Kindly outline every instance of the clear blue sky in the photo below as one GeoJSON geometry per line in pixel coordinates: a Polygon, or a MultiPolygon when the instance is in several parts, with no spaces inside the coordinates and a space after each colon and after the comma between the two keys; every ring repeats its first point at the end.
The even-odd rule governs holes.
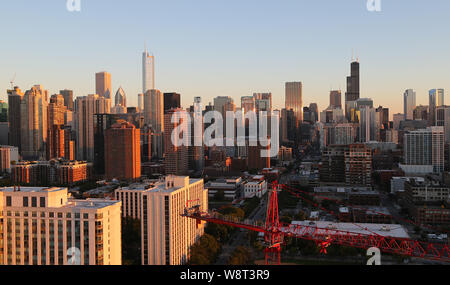
{"type": "Polygon", "coordinates": [[[361,64],[362,97],[372,97],[376,104],[390,107],[393,113],[402,112],[402,94],[405,89],[412,88],[417,91],[418,103],[427,104],[427,91],[433,88],[444,88],[450,92],[450,0],[382,0],[382,11],[378,13],[366,11],[366,0],[164,0],[157,1],[147,0],[81,0],[81,13],[71,13],[66,10],[66,0],[16,0],[1,1],[0,16],[0,80],[1,98],[6,99],[6,90],[13,75],[17,73],[16,84],[25,91],[35,84],[41,84],[53,94],[64,88],[73,89],[77,97],[95,92],[94,73],[105,70],[112,73],[113,94],[122,85],[131,105],[137,105],[137,95],[141,90],[141,56],[145,42],[156,58],[156,87],[165,92],[175,91],[182,94],[182,105],[189,106],[195,96],[201,96],[206,104],[216,96],[231,95],[240,106],[240,96],[250,95],[254,92],[273,92],[275,107],[284,107],[284,81],[303,81],[305,105],[317,101],[321,110],[328,106],[329,90],[341,88],[345,92],[345,78],[349,74],[352,49],[358,52],[361,64]]]}

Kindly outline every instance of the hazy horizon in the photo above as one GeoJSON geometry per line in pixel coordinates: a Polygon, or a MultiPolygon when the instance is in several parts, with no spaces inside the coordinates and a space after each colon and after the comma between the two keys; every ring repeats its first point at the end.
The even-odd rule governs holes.
{"type": "Polygon", "coordinates": [[[95,72],[107,71],[112,74],[112,96],[121,85],[126,94],[128,105],[137,107],[137,95],[142,89],[141,59],[145,43],[155,58],[156,88],[164,92],[176,92],[181,94],[183,107],[191,106],[194,97],[201,96],[204,106],[218,96],[231,96],[240,107],[240,97],[260,92],[272,92],[274,108],[284,108],[284,83],[290,81],[303,81],[303,104],[318,103],[320,112],[329,105],[329,90],[341,88],[344,97],[353,49],[361,64],[361,98],[373,98],[375,107],[381,105],[390,108],[390,115],[403,112],[403,91],[413,88],[417,93],[417,105],[428,105],[428,90],[438,88],[449,90],[450,40],[448,36],[450,1],[439,0],[428,3],[420,0],[406,1],[382,0],[382,12],[368,12],[365,0],[334,1],[330,0],[310,1],[214,1],[198,0],[188,3],[184,1],[127,1],[81,0],[81,12],[69,12],[66,8],[66,0],[54,1],[38,1],[16,0],[3,3],[0,20],[4,35],[0,74],[0,99],[7,100],[6,90],[10,88],[9,80],[17,73],[15,84],[26,91],[34,84],[42,84],[52,95],[63,89],[72,89],[77,97],[95,93],[95,72]]]}

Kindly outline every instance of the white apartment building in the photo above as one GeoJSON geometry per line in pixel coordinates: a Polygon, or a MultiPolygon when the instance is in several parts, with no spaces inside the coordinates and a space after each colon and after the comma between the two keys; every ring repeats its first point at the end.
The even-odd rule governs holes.
{"type": "Polygon", "coordinates": [[[438,127],[431,127],[424,129],[408,132],[404,136],[404,164],[410,166],[433,166],[433,172],[438,173],[442,173],[444,170],[444,128],[440,126],[438,127]]]}
{"type": "Polygon", "coordinates": [[[97,199],[83,200],[74,200],[70,199],[67,188],[9,187],[0,189],[0,265],[66,265],[70,264],[89,265],[121,265],[121,231],[120,202],[97,199]]]}
{"type": "Polygon", "coordinates": [[[165,177],[165,180],[157,183],[150,189],[142,193],[142,217],[141,221],[142,243],[142,261],[143,265],[180,265],[185,264],[188,260],[191,246],[204,234],[204,223],[197,223],[197,221],[181,216],[185,211],[186,208],[190,208],[196,206],[200,206],[200,212],[208,212],[208,190],[204,188],[204,184],[203,179],[191,179],[186,176],[174,176],[170,175],[165,177]]]}
{"type": "Polygon", "coordinates": [[[116,199],[122,201],[122,217],[130,217],[134,219],[141,219],[142,213],[142,195],[150,189],[154,187],[154,183],[137,183],[131,185],[127,187],[120,188],[115,191],[115,195],[116,199]]]}

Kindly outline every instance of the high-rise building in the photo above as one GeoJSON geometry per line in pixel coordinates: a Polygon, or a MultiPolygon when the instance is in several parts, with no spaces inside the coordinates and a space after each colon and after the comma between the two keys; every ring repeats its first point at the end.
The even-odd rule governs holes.
{"type": "Polygon", "coordinates": [[[73,92],[74,91],[65,89],[66,90],[61,90],[60,93],[63,96],[64,100],[64,104],[67,108],[68,110],[73,111],[73,92]]]}
{"type": "Polygon", "coordinates": [[[45,144],[47,140],[47,130],[48,126],[47,119],[48,115],[47,111],[48,103],[48,91],[44,90],[42,86],[36,85],[29,90],[24,95],[20,106],[21,138],[21,154],[24,160],[38,160],[45,157],[45,144]]]}
{"type": "Polygon", "coordinates": [[[170,110],[173,109],[181,108],[181,98],[180,94],[176,93],[164,93],[164,113],[165,113],[170,110]]]}
{"type": "Polygon", "coordinates": [[[191,119],[191,130],[190,132],[191,136],[190,145],[188,148],[189,164],[189,168],[198,171],[202,171],[204,168],[204,146],[203,142],[204,130],[204,125],[202,116],[202,112],[201,97],[194,97],[194,105],[190,113],[191,119]],[[199,130],[194,127],[199,124],[201,127],[199,130]]]}
{"type": "Polygon", "coordinates": [[[18,87],[15,87],[14,90],[7,90],[8,96],[8,102],[9,124],[9,145],[18,147],[20,151],[21,149],[21,103],[24,95],[18,87]]]}
{"type": "Polygon", "coordinates": [[[312,103],[309,105],[310,117],[310,121],[313,123],[315,123],[319,121],[319,114],[318,107],[317,103],[312,103]]]}
{"type": "Polygon", "coordinates": [[[444,135],[445,141],[446,143],[450,143],[450,106],[438,106],[436,112],[436,125],[439,126],[443,126],[444,128],[444,135]]]}
{"type": "Polygon", "coordinates": [[[333,145],[347,145],[352,144],[356,142],[357,134],[357,128],[358,130],[357,124],[345,123],[338,124],[332,124],[324,126],[324,133],[326,140],[326,146],[333,145]]]}
{"type": "Polygon", "coordinates": [[[122,87],[120,87],[117,91],[115,97],[115,105],[118,106],[118,105],[123,107],[125,108],[127,107],[127,103],[126,95],[122,87]]]}
{"type": "Polygon", "coordinates": [[[146,49],[143,53],[142,62],[142,67],[143,85],[142,94],[146,94],[147,91],[156,89],[155,88],[155,74],[154,72],[155,60],[154,56],[149,54],[147,50],[146,49]]]}
{"type": "Polygon", "coordinates": [[[302,82],[287,82],[285,85],[285,106],[286,110],[293,110],[296,118],[296,125],[298,129],[300,124],[303,120],[303,99],[302,86],[302,82]]]}
{"type": "Polygon", "coordinates": [[[347,90],[345,95],[346,111],[346,116],[348,120],[350,120],[350,116],[349,103],[358,100],[360,97],[360,65],[358,61],[355,61],[351,63],[351,73],[349,77],[347,77],[347,90]]]}
{"type": "Polygon", "coordinates": [[[249,111],[255,111],[256,113],[255,98],[256,97],[250,96],[244,96],[242,97],[241,98],[241,108],[244,112],[245,113],[249,111]]]}
{"type": "Polygon", "coordinates": [[[253,96],[255,100],[255,106],[256,112],[262,111],[271,112],[272,110],[272,93],[254,93],[253,96]]]}
{"type": "Polygon", "coordinates": [[[364,185],[368,186],[372,185],[371,177],[372,169],[372,152],[370,148],[363,144],[353,144],[349,146],[349,150],[345,154],[345,170],[346,182],[347,184],[364,185]]]}
{"type": "Polygon", "coordinates": [[[330,92],[330,107],[334,109],[335,108],[342,108],[342,98],[341,91],[339,90],[333,90],[331,91],[330,92]]]}
{"type": "Polygon", "coordinates": [[[204,223],[197,223],[195,220],[179,215],[185,211],[187,206],[189,208],[198,206],[200,212],[208,212],[208,191],[204,187],[203,179],[191,179],[187,177],[174,176],[170,175],[165,177],[165,181],[157,183],[146,191],[142,193],[142,207],[141,230],[142,244],[141,248],[143,265],[180,265],[185,264],[188,260],[191,247],[204,233],[204,223]]]}
{"type": "Polygon", "coordinates": [[[98,72],[100,73],[96,73],[96,94],[102,97],[104,97],[110,99],[112,98],[111,78],[111,74],[107,72],[98,72]]]}
{"type": "Polygon", "coordinates": [[[404,122],[404,114],[400,113],[396,114],[394,114],[393,117],[393,127],[395,130],[399,130],[400,126],[400,124],[403,120],[404,122]]]}
{"type": "Polygon", "coordinates": [[[164,123],[164,97],[162,92],[158,90],[148,90],[144,96],[144,123],[150,127],[152,131],[152,140],[151,144],[153,156],[161,159],[163,156],[163,140],[162,136],[165,128],[164,123]]]}
{"type": "Polygon", "coordinates": [[[234,105],[234,101],[231,97],[227,96],[221,96],[214,98],[214,110],[222,114],[222,115],[224,119],[226,115],[226,111],[230,111],[231,108],[227,107],[228,106],[234,105]]]}
{"type": "Polygon", "coordinates": [[[143,112],[144,108],[144,94],[140,93],[139,95],[138,93],[138,110],[141,114],[143,112]]]}
{"type": "Polygon", "coordinates": [[[444,171],[444,129],[441,125],[437,127],[428,127],[430,128],[406,132],[404,136],[404,163],[408,166],[432,166],[433,172],[440,173],[444,171]]]}
{"type": "Polygon", "coordinates": [[[65,136],[66,132],[64,128],[66,117],[67,108],[65,105],[65,101],[62,95],[57,94],[51,96],[49,105],[48,106],[48,122],[47,133],[46,154],[47,160],[66,157],[65,152],[66,149],[65,144],[66,141],[65,136]]]}
{"type": "Polygon", "coordinates": [[[414,110],[416,107],[416,93],[413,89],[409,89],[405,91],[403,96],[404,98],[404,120],[413,120],[414,118],[414,110]]]}
{"type": "Polygon", "coordinates": [[[76,154],[77,160],[86,160],[92,162],[94,161],[94,136],[95,114],[106,114],[110,113],[111,107],[111,103],[110,99],[95,94],[76,98],[74,107],[75,112],[76,148],[76,154]]]}
{"type": "MultiPolygon", "coordinates": [[[[164,116],[165,133],[164,134],[164,153],[165,159],[164,161],[166,174],[181,175],[186,175],[188,172],[188,146],[181,142],[181,139],[177,136],[172,136],[172,134],[180,125],[184,124],[182,116],[177,119],[178,123],[172,123],[173,116],[177,117],[176,112],[185,112],[180,108],[177,109],[172,109],[166,112],[164,116]],[[172,141],[175,139],[180,141],[172,141]]],[[[188,134],[182,134],[185,136],[188,134]]],[[[190,115],[186,113],[187,116],[190,115]]]]}
{"type": "Polygon", "coordinates": [[[8,122],[8,105],[5,101],[1,100],[0,101],[0,122],[8,122]]]}
{"type": "Polygon", "coordinates": [[[344,183],[346,178],[345,173],[346,173],[345,160],[345,155],[349,150],[349,145],[330,145],[324,149],[322,153],[322,164],[319,171],[320,177],[320,181],[325,182],[333,182],[344,183]]]}
{"type": "Polygon", "coordinates": [[[11,173],[11,162],[18,162],[19,160],[19,152],[18,147],[10,146],[0,145],[0,174],[7,173],[11,173]]]}
{"type": "Polygon", "coordinates": [[[135,128],[133,125],[125,121],[119,121],[111,126],[111,128],[107,129],[105,133],[105,163],[106,177],[109,181],[113,179],[130,181],[135,180],[141,177],[140,130],[135,128]]]}
{"type": "Polygon", "coordinates": [[[286,144],[295,142],[297,133],[297,121],[293,110],[282,109],[281,111],[280,126],[280,136],[281,142],[286,144]]]}
{"type": "Polygon", "coordinates": [[[413,112],[413,119],[416,120],[423,120],[428,121],[428,113],[429,107],[427,106],[420,105],[415,108],[413,112]]]}
{"type": "Polygon", "coordinates": [[[360,142],[366,142],[373,141],[377,140],[377,131],[379,130],[376,125],[376,113],[374,108],[367,107],[363,107],[359,110],[360,112],[360,119],[359,126],[360,124],[359,130],[360,130],[359,134],[360,142]]]}
{"type": "Polygon", "coordinates": [[[429,112],[428,116],[429,122],[429,126],[436,126],[436,111],[437,107],[445,105],[444,104],[444,89],[433,89],[429,91],[429,112]]]}
{"type": "Polygon", "coordinates": [[[73,264],[84,265],[121,265],[122,260],[120,201],[115,201],[95,199],[89,200],[73,200],[69,198],[68,188],[9,187],[0,189],[0,210],[3,214],[0,224],[0,244],[2,245],[0,253],[0,265],[69,265],[73,264]]]}

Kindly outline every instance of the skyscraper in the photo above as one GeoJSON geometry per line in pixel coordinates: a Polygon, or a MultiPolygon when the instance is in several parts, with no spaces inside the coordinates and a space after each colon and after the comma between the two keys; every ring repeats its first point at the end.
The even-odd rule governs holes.
{"type": "Polygon", "coordinates": [[[416,107],[416,93],[414,90],[410,89],[409,89],[404,92],[404,112],[405,120],[413,120],[414,118],[414,110],[416,107]]]}
{"type": "Polygon", "coordinates": [[[45,144],[47,140],[47,123],[48,91],[43,89],[43,87],[39,85],[35,85],[29,90],[25,94],[21,102],[20,108],[21,124],[21,151],[22,157],[26,160],[37,160],[44,158],[46,149],[45,148],[45,144]]]}
{"type": "Polygon", "coordinates": [[[121,86],[116,93],[115,98],[115,103],[116,107],[118,105],[122,106],[126,108],[127,104],[126,103],[126,95],[121,86]]]}
{"type": "Polygon", "coordinates": [[[152,130],[152,140],[151,144],[152,150],[152,156],[155,156],[159,158],[163,158],[163,147],[162,136],[164,132],[164,99],[162,91],[152,89],[147,91],[144,96],[144,123],[148,125],[152,130]]]}
{"type": "Polygon", "coordinates": [[[376,127],[376,114],[375,109],[367,106],[363,106],[359,111],[360,111],[360,142],[364,142],[375,141],[376,139],[376,134],[378,130],[376,127]]]}
{"type": "Polygon", "coordinates": [[[21,116],[20,109],[22,99],[24,95],[18,87],[15,87],[14,90],[7,90],[8,96],[8,102],[9,124],[9,143],[11,146],[15,146],[21,149],[21,116]]]}
{"type": "Polygon", "coordinates": [[[243,96],[245,97],[241,97],[241,108],[244,112],[245,113],[249,111],[256,111],[255,106],[255,98],[252,96],[243,96]]]}
{"type": "Polygon", "coordinates": [[[272,110],[272,93],[254,93],[253,96],[255,100],[255,104],[256,112],[262,111],[271,112],[272,110]]]}
{"type": "Polygon", "coordinates": [[[77,150],[76,152],[77,160],[84,160],[92,162],[94,161],[94,126],[95,114],[109,114],[111,109],[111,103],[110,99],[95,94],[77,98],[74,105],[75,111],[75,127],[77,139],[77,150]]]}
{"type": "Polygon", "coordinates": [[[433,89],[429,91],[429,116],[428,114],[429,122],[429,126],[435,126],[436,124],[436,108],[444,105],[444,89],[433,89]]]}
{"type": "Polygon", "coordinates": [[[191,139],[190,143],[192,144],[188,148],[189,164],[189,168],[194,170],[199,171],[203,170],[204,166],[204,146],[203,141],[204,129],[204,125],[202,115],[202,111],[201,97],[194,97],[194,105],[190,113],[191,119],[191,139]],[[201,128],[196,130],[195,126],[196,124],[201,126],[201,128]],[[201,141],[200,145],[197,144],[201,141]]]}
{"type": "Polygon", "coordinates": [[[445,142],[450,145],[450,106],[438,106],[436,112],[436,116],[437,114],[436,121],[436,125],[439,126],[443,126],[444,128],[444,132],[445,142]]]}
{"type": "Polygon", "coordinates": [[[0,101],[0,122],[8,122],[8,105],[5,101],[1,100],[0,101]]]}
{"type": "Polygon", "coordinates": [[[66,90],[61,90],[60,93],[64,98],[64,104],[67,108],[68,110],[73,111],[73,92],[74,91],[65,89],[66,90]]]}
{"type": "Polygon", "coordinates": [[[65,124],[65,114],[67,110],[63,96],[59,94],[51,95],[50,103],[48,105],[48,124],[47,131],[48,129],[47,142],[47,158],[48,160],[56,158],[60,158],[65,156],[64,152],[65,148],[64,142],[65,142],[64,134],[65,134],[63,127],[65,124]]]}
{"type": "Polygon", "coordinates": [[[143,112],[144,108],[144,94],[140,93],[139,95],[138,93],[138,110],[141,114],[143,112]]]}
{"type": "Polygon", "coordinates": [[[302,82],[287,82],[285,85],[285,106],[286,110],[293,110],[296,118],[296,122],[297,128],[299,128],[299,124],[303,121],[303,104],[302,95],[303,97],[302,90],[302,82]]]}
{"type": "Polygon", "coordinates": [[[135,128],[135,126],[125,121],[119,121],[111,126],[111,128],[107,129],[105,133],[105,160],[106,178],[110,180],[114,179],[132,181],[141,177],[140,130],[135,128]]]}
{"type": "Polygon", "coordinates": [[[351,74],[347,79],[347,90],[345,95],[346,109],[346,116],[350,121],[350,114],[348,106],[350,102],[357,101],[360,97],[360,65],[358,61],[355,61],[351,63],[351,74]]]}
{"type": "Polygon", "coordinates": [[[143,86],[142,93],[145,94],[148,90],[152,90],[155,89],[155,78],[154,69],[155,61],[154,56],[149,54],[147,50],[146,49],[143,53],[142,63],[143,69],[143,74],[142,72],[143,80],[143,86]]]}
{"type": "Polygon", "coordinates": [[[334,109],[337,108],[342,108],[341,90],[333,90],[331,91],[330,92],[330,107],[334,109]]]}
{"type": "MultiPolygon", "coordinates": [[[[184,175],[188,174],[188,146],[182,143],[178,147],[178,142],[172,139],[181,139],[176,136],[172,137],[172,132],[179,126],[184,123],[182,117],[178,123],[172,123],[172,118],[176,112],[182,112],[184,111],[180,108],[177,109],[172,109],[166,112],[164,116],[164,123],[165,127],[164,138],[164,144],[165,162],[164,160],[166,174],[180,175],[184,175]]],[[[182,135],[187,136],[187,133],[182,135]]]]}
{"type": "Polygon", "coordinates": [[[440,173],[444,171],[444,129],[441,125],[437,127],[430,127],[426,129],[422,129],[405,133],[404,138],[404,161],[405,165],[422,167],[425,166],[432,166],[433,172],[440,173]]]}
{"type": "Polygon", "coordinates": [[[173,93],[164,93],[164,113],[165,113],[170,110],[173,109],[181,108],[181,98],[180,94],[172,92],[173,93]]]}
{"type": "Polygon", "coordinates": [[[111,74],[107,72],[98,72],[100,73],[96,73],[96,94],[102,97],[106,98],[111,99],[112,96],[111,91],[112,93],[111,84],[111,74]]]}
{"type": "Polygon", "coordinates": [[[142,243],[141,248],[143,265],[180,265],[185,264],[188,260],[191,247],[204,234],[204,223],[199,224],[194,220],[179,215],[185,211],[187,203],[190,207],[199,206],[200,212],[208,212],[208,192],[204,187],[203,179],[191,179],[187,177],[174,176],[170,175],[165,177],[165,181],[157,182],[153,187],[142,193],[141,222],[142,243]]]}

